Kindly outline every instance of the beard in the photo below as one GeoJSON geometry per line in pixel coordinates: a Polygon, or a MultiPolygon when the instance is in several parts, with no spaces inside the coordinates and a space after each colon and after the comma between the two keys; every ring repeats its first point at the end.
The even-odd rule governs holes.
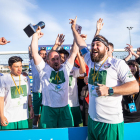
{"type": "Polygon", "coordinates": [[[97,50],[91,50],[90,56],[93,63],[94,62],[100,62],[105,55],[106,53],[105,49],[101,52],[97,50]],[[98,55],[96,57],[95,54],[97,53],[93,54],[93,51],[97,51],[98,55]]]}

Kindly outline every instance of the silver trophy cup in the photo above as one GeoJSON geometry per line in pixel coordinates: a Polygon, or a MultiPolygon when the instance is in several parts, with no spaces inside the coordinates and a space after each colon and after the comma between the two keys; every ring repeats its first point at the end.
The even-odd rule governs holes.
{"type": "Polygon", "coordinates": [[[42,30],[45,26],[45,23],[42,21],[41,20],[38,24],[34,25],[30,24],[26,27],[23,29],[25,33],[26,33],[28,37],[31,37],[37,30],[39,26],[40,26],[42,30]]]}

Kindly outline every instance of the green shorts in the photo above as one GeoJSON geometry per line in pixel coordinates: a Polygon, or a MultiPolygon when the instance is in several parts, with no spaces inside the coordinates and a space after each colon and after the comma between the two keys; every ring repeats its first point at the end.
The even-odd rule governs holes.
{"type": "Polygon", "coordinates": [[[33,92],[33,103],[34,115],[40,115],[41,114],[42,106],[42,93],[37,93],[33,92]]]}
{"type": "Polygon", "coordinates": [[[0,130],[15,130],[26,129],[30,128],[28,126],[28,120],[24,120],[16,122],[11,122],[6,126],[1,126],[0,124],[0,130]]]}
{"type": "Polygon", "coordinates": [[[74,124],[74,125],[78,125],[82,123],[82,117],[81,113],[80,106],[76,106],[78,107],[71,107],[71,111],[73,116],[74,124]]]}
{"type": "Polygon", "coordinates": [[[42,111],[40,124],[40,128],[57,128],[70,127],[74,126],[73,122],[73,118],[70,110],[70,108],[68,105],[64,107],[53,108],[48,106],[42,106],[42,111]]]}
{"type": "Polygon", "coordinates": [[[105,123],[94,121],[90,118],[90,115],[88,118],[88,140],[123,140],[124,134],[124,122],[117,124],[111,124],[105,123]]]}

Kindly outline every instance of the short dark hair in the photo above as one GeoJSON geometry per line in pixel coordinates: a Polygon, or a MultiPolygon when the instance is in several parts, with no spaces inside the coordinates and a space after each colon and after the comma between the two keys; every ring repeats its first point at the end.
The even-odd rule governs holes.
{"type": "Polygon", "coordinates": [[[113,43],[109,42],[108,41],[108,45],[112,47],[114,50],[114,46],[113,43]]]}
{"type": "MultiPolygon", "coordinates": [[[[45,49],[42,49],[38,51],[38,53],[39,55],[41,51],[46,51],[45,49]]],[[[48,52],[46,52],[46,53],[47,53],[48,52]]]]}
{"type": "Polygon", "coordinates": [[[137,81],[139,80],[139,67],[138,63],[134,60],[131,60],[127,61],[128,66],[132,65],[134,68],[136,66],[137,67],[137,71],[136,71],[135,75],[134,75],[137,81]]]}
{"type": "Polygon", "coordinates": [[[11,65],[12,67],[13,63],[20,62],[22,63],[23,59],[21,57],[17,56],[13,56],[9,58],[8,63],[10,67],[11,65]]]}

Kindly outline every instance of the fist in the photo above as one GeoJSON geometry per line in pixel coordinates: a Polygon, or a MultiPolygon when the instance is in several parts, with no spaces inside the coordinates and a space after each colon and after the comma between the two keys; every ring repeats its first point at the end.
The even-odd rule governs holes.
{"type": "Polygon", "coordinates": [[[109,87],[105,87],[107,86],[102,84],[98,84],[97,83],[98,87],[96,87],[96,91],[99,97],[100,96],[108,96],[109,94],[108,93],[109,87]]]}

